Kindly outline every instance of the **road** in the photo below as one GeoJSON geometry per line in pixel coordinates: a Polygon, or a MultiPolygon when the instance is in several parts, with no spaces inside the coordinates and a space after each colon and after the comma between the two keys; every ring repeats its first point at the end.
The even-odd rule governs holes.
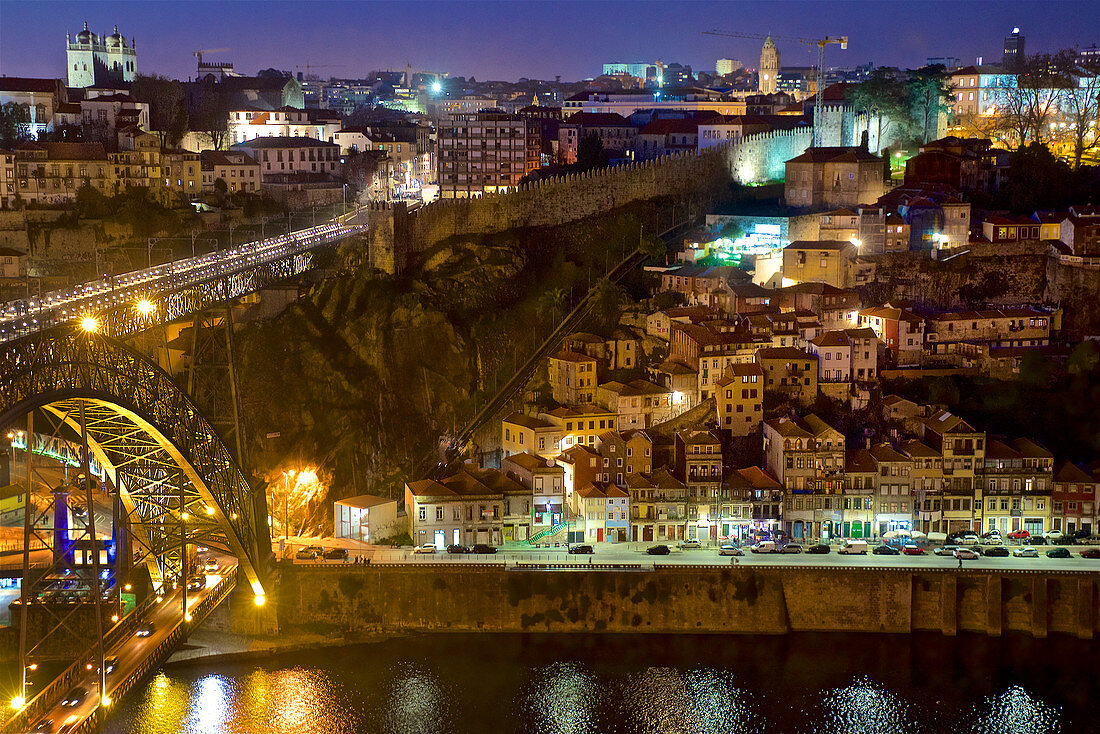
{"type": "MultiPolygon", "coordinates": [[[[164,598],[163,602],[154,608],[149,614],[146,621],[152,623],[154,629],[148,637],[129,636],[113,648],[105,652],[105,656],[116,656],[118,661],[114,669],[106,678],[109,699],[116,687],[138,668],[152,651],[169,636],[181,620],[181,590],[176,590],[164,598]]],[[[78,706],[63,706],[59,698],[54,706],[32,723],[31,730],[41,722],[51,722],[42,731],[54,734],[79,724],[99,705],[98,688],[98,674],[93,670],[88,670],[84,675],[78,676],[64,689],[60,698],[65,698],[73,688],[82,687],[89,693],[78,706]]],[[[218,574],[208,574],[206,588],[200,591],[187,592],[188,609],[192,609],[210,594],[214,588],[236,564],[236,559],[221,557],[222,564],[218,574]]]]}
{"type": "MultiPolygon", "coordinates": [[[[417,554],[411,550],[372,546],[342,539],[303,539],[291,539],[283,556],[284,560],[302,566],[344,565],[345,561],[294,561],[294,552],[307,545],[348,548],[352,564],[356,555],[371,559],[371,563],[492,563],[501,564],[546,563],[588,565],[590,559],[593,564],[641,564],[643,568],[652,568],[653,564],[693,566],[704,565],[734,565],[735,557],[719,556],[717,550],[708,548],[680,550],[675,548],[668,556],[649,556],[644,550],[653,543],[596,543],[593,555],[569,555],[564,548],[535,549],[515,544],[506,545],[492,555],[452,554],[444,552],[417,554]]],[[[834,548],[829,554],[756,554],[746,551],[744,556],[736,557],[736,565],[758,566],[895,568],[916,569],[939,568],[958,568],[958,559],[927,554],[922,556],[852,555],[839,555],[834,548]]],[[[1039,558],[987,557],[963,561],[963,568],[1030,571],[1045,570],[1100,572],[1100,559],[1086,559],[1078,555],[1086,546],[1071,546],[1071,559],[1046,558],[1047,547],[1038,547],[1039,558]]],[[[1009,546],[1010,550],[1020,546],[1009,546]]]]}

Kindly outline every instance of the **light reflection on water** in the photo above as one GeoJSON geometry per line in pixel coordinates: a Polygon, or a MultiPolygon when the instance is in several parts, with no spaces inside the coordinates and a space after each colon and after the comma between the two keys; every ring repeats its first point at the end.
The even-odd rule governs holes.
{"type": "MultiPolygon", "coordinates": [[[[1092,705],[1100,694],[1096,677],[1042,661],[1043,648],[1025,642],[931,638],[915,641],[886,637],[805,637],[785,639],[633,636],[426,635],[374,644],[274,656],[264,661],[178,666],[159,673],[121,705],[106,734],[541,734],[1027,734],[1073,734],[1099,730],[1092,705]]],[[[1046,651],[1048,661],[1067,659],[1073,649],[1079,659],[1095,659],[1100,645],[1072,641],[1076,647],[1046,651]]]]}

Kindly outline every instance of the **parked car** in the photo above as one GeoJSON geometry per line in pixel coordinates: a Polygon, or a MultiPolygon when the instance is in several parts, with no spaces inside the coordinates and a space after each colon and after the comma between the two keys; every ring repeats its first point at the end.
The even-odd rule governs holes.
{"type": "Polygon", "coordinates": [[[418,546],[413,549],[413,554],[434,554],[436,551],[436,546],[432,543],[427,543],[418,546]]]}
{"type": "Polygon", "coordinates": [[[80,705],[84,700],[88,693],[86,688],[78,686],[70,690],[66,695],[61,704],[66,707],[72,707],[80,705]]]}
{"type": "Polygon", "coordinates": [[[1071,558],[1071,553],[1064,547],[1055,547],[1046,552],[1047,557],[1052,558],[1071,558]]]}
{"type": "Polygon", "coordinates": [[[999,533],[994,535],[983,536],[980,542],[981,545],[990,546],[1003,545],[1003,541],[999,533]]]}
{"type": "Polygon", "coordinates": [[[1002,545],[988,547],[982,551],[982,555],[988,557],[1006,557],[1010,555],[1008,549],[1002,545]]]}
{"type": "Polygon", "coordinates": [[[954,552],[959,547],[956,545],[944,545],[934,550],[933,553],[938,556],[954,556],[954,552]]]}
{"type": "Polygon", "coordinates": [[[1025,546],[1014,549],[1012,555],[1018,558],[1037,558],[1039,554],[1035,547],[1025,546]]]}
{"type": "Polygon", "coordinates": [[[348,550],[344,548],[333,548],[325,551],[323,554],[323,558],[327,560],[346,560],[349,556],[348,550]]]}
{"type": "Polygon", "coordinates": [[[472,548],[471,552],[474,554],[496,554],[498,550],[494,547],[486,544],[475,544],[472,548]]]}
{"type": "Polygon", "coordinates": [[[916,544],[909,543],[902,546],[902,553],[906,555],[924,555],[925,553],[924,549],[916,544]]]}
{"type": "Polygon", "coordinates": [[[794,543],[788,543],[781,548],[779,552],[783,554],[795,554],[802,553],[803,548],[800,544],[794,543]]]}
{"type": "Polygon", "coordinates": [[[574,554],[590,555],[594,554],[594,550],[593,546],[585,544],[580,545],[575,545],[568,548],[568,554],[574,554]]]}
{"type": "Polygon", "coordinates": [[[819,543],[810,547],[806,549],[806,553],[811,554],[829,554],[831,550],[829,546],[823,543],[819,543]]]}
{"type": "Polygon", "coordinates": [[[778,552],[774,541],[767,540],[763,541],[760,541],[752,545],[750,549],[754,553],[774,553],[778,552]]]}
{"type": "Polygon", "coordinates": [[[956,541],[957,544],[962,545],[976,545],[979,541],[978,535],[973,531],[966,531],[960,535],[956,541]]]}
{"type": "Polygon", "coordinates": [[[1055,542],[1063,540],[1065,537],[1061,531],[1057,530],[1051,530],[1043,534],[1044,538],[1051,542],[1055,542]]]}
{"type": "Polygon", "coordinates": [[[1090,530],[1080,529],[1070,534],[1070,538],[1076,541],[1087,540],[1092,536],[1090,530]]]}
{"type": "Polygon", "coordinates": [[[743,556],[744,554],[743,550],[736,545],[728,544],[720,546],[718,553],[719,556],[743,556]]]}
{"type": "Polygon", "coordinates": [[[1031,536],[1028,530],[1022,529],[1018,529],[1008,533],[1007,536],[1008,538],[1016,540],[1025,540],[1031,536]]]}
{"type": "Polygon", "coordinates": [[[1041,546],[1049,544],[1046,538],[1039,536],[1030,536],[1025,542],[1030,545],[1035,546],[1041,546]]]}
{"type": "Polygon", "coordinates": [[[979,552],[973,549],[961,547],[956,549],[954,556],[955,558],[965,560],[971,560],[978,559],[980,556],[979,552]]]}
{"type": "Polygon", "coordinates": [[[874,548],[872,552],[875,555],[899,555],[900,553],[898,549],[892,546],[883,544],[885,545],[880,545],[874,548]]]}
{"type": "Polygon", "coordinates": [[[688,539],[690,540],[680,541],[679,547],[684,550],[693,549],[702,549],[702,544],[699,540],[695,539],[688,539]]]}
{"type": "Polygon", "coordinates": [[[188,591],[198,591],[204,589],[206,586],[206,575],[198,574],[188,578],[186,587],[188,591]]]}
{"type": "Polygon", "coordinates": [[[868,551],[868,545],[866,541],[860,540],[847,540],[842,548],[838,549],[838,554],[849,555],[866,555],[868,551]]]}
{"type": "Polygon", "coordinates": [[[469,554],[471,551],[469,547],[459,544],[452,544],[448,545],[446,549],[449,554],[469,554]]]}
{"type": "Polygon", "coordinates": [[[647,548],[646,553],[649,555],[669,555],[671,551],[668,545],[657,545],[647,548]]]}
{"type": "Polygon", "coordinates": [[[307,548],[299,549],[295,554],[295,560],[315,560],[317,556],[313,551],[307,548]]]}
{"type": "Polygon", "coordinates": [[[992,537],[1000,537],[1000,531],[995,528],[981,534],[982,539],[988,539],[992,537]]]}
{"type": "Polygon", "coordinates": [[[1100,548],[1096,547],[1090,547],[1082,550],[1080,554],[1082,558],[1096,559],[1100,559],[1100,548]]]}
{"type": "Polygon", "coordinates": [[[311,551],[315,554],[315,557],[321,557],[325,553],[325,549],[323,546],[313,545],[306,548],[311,551]]]}
{"type": "Polygon", "coordinates": [[[150,622],[139,626],[135,632],[135,636],[143,638],[151,636],[155,631],[155,625],[150,622]]]}

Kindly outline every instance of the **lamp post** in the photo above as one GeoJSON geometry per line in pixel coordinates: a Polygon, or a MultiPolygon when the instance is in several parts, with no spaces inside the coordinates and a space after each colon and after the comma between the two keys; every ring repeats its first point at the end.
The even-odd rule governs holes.
{"type": "Polygon", "coordinates": [[[289,539],[288,508],[289,484],[289,480],[295,476],[296,472],[295,470],[283,471],[284,483],[284,539],[287,543],[289,539]]]}

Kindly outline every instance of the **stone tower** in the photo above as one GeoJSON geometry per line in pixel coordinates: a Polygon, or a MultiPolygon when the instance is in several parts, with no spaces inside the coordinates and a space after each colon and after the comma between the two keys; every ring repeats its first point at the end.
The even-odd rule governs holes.
{"type": "Polygon", "coordinates": [[[767,94],[774,94],[777,90],[777,78],[780,68],[780,55],[769,35],[762,48],[758,77],[758,91],[767,94]]]}

